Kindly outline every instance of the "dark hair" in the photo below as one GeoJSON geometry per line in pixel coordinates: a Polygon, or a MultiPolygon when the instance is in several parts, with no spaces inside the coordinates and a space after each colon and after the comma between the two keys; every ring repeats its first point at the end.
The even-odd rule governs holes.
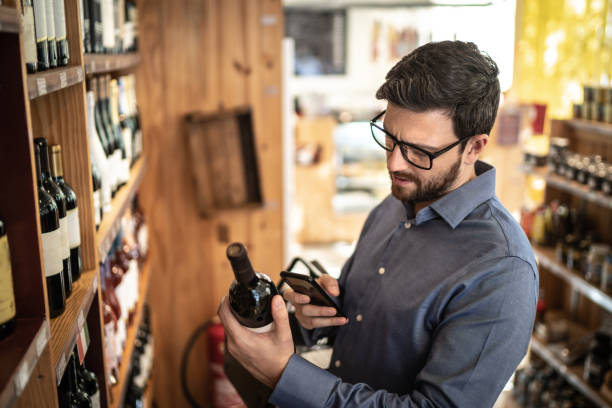
{"type": "Polygon", "coordinates": [[[499,72],[497,65],[488,55],[481,52],[475,44],[458,41],[443,41],[425,44],[404,57],[388,72],[385,83],[379,88],[376,94],[377,99],[383,99],[396,105],[417,112],[423,112],[429,110],[441,110],[447,113],[452,120],[455,134],[459,139],[466,139],[460,146],[463,151],[470,136],[481,134],[489,134],[495,122],[500,97],[499,72]]]}

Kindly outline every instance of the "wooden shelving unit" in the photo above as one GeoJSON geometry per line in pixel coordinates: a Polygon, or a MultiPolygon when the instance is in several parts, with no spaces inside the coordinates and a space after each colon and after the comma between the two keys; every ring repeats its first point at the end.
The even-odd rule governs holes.
{"type": "MultiPolygon", "coordinates": [[[[68,359],[86,326],[89,340],[85,347],[86,366],[95,373],[100,384],[101,407],[118,406],[125,393],[124,386],[129,368],[127,362],[122,369],[122,386],[111,389],[107,374],[104,352],[103,306],[99,266],[118,230],[123,216],[137,193],[145,171],[144,154],[132,167],[129,181],[116,194],[111,204],[113,209],[104,216],[99,232],[95,229],[92,180],[87,121],[85,76],[101,73],[117,76],[136,67],[140,60],[138,53],[118,55],[84,55],[81,36],[79,0],[65,0],[66,23],[70,58],[68,66],[31,74],[26,74],[23,56],[20,1],[9,1],[10,6],[0,6],[0,88],[3,96],[0,100],[0,120],[3,124],[2,134],[8,137],[0,137],[0,172],[9,175],[0,185],[0,215],[7,229],[14,280],[17,321],[16,329],[8,338],[0,342],[0,408],[19,406],[58,408],[57,384],[61,381],[68,359]],[[67,299],[65,311],[53,320],[49,317],[41,239],[33,142],[35,137],[45,137],[50,144],[61,144],[65,179],[76,193],[79,211],[83,272],[78,281],[74,282],[71,296],[67,299]]],[[[137,327],[142,316],[151,268],[147,264],[140,275],[141,279],[137,313],[129,332],[123,361],[130,361],[137,327]]]]}
{"type": "Polygon", "coordinates": [[[127,390],[127,383],[129,379],[129,375],[131,370],[132,356],[134,349],[135,341],[138,329],[142,320],[144,308],[144,301],[148,292],[151,271],[149,263],[145,263],[141,271],[139,293],[139,299],[133,319],[132,325],[128,328],[122,363],[119,369],[118,383],[112,389],[112,408],[119,407],[123,407],[123,403],[127,390]]]}

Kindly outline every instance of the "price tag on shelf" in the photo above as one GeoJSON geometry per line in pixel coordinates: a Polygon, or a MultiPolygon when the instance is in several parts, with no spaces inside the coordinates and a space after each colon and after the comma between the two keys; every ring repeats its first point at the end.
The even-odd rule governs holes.
{"type": "Polygon", "coordinates": [[[108,60],[106,60],[105,63],[105,69],[107,69],[107,70],[111,68],[111,62],[108,60]]]}
{"type": "Polygon", "coordinates": [[[78,82],[81,82],[83,78],[82,68],[81,70],[80,66],[76,71],[77,78],[78,82]]]}
{"type": "Polygon", "coordinates": [[[56,375],[57,385],[59,385],[61,381],[64,372],[67,364],[66,357],[64,352],[63,351],[56,367],[56,375]]]}
{"type": "Polygon", "coordinates": [[[47,88],[46,79],[44,78],[37,78],[37,82],[36,80],[37,85],[38,95],[43,95],[47,93],[47,88]]]}
{"type": "Polygon", "coordinates": [[[97,281],[97,276],[94,276],[92,284],[92,290],[94,294],[95,294],[95,293],[97,289],[98,282],[97,281]]]}
{"type": "Polygon", "coordinates": [[[48,327],[45,325],[41,330],[35,341],[35,348],[37,357],[41,356],[42,353],[48,341],[48,327]]]}
{"type": "Polygon", "coordinates": [[[60,82],[60,87],[63,88],[67,87],[67,77],[66,72],[62,72],[59,74],[60,82]]]}
{"type": "Polygon", "coordinates": [[[96,64],[95,61],[91,61],[90,65],[91,67],[91,71],[94,72],[95,72],[96,68],[96,64]]]}
{"type": "Polygon", "coordinates": [[[84,323],[85,323],[85,319],[83,310],[82,309],[79,313],[77,320],[77,324],[79,332],[82,328],[84,323]]]}
{"type": "Polygon", "coordinates": [[[275,15],[271,14],[265,14],[264,16],[263,14],[260,21],[262,26],[268,26],[275,25],[277,22],[277,18],[275,15]]]}
{"type": "Polygon", "coordinates": [[[19,396],[25,387],[26,386],[30,376],[32,368],[26,358],[21,365],[17,374],[15,380],[16,391],[19,396]]]}

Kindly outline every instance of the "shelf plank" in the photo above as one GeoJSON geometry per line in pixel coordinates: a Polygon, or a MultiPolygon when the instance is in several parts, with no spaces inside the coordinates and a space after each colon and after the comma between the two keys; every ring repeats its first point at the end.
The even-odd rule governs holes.
{"type": "Polygon", "coordinates": [[[552,186],[560,190],[568,192],[589,201],[597,204],[607,209],[612,209],[612,197],[598,191],[593,191],[587,186],[572,180],[567,179],[556,174],[549,173],[545,167],[537,167],[521,166],[521,168],[525,173],[539,176],[545,179],[548,185],[552,186]]]}
{"type": "Polygon", "coordinates": [[[604,291],[585,280],[583,276],[577,272],[570,269],[557,261],[554,249],[533,245],[533,250],[539,264],[554,274],[558,276],[570,284],[576,289],[597,304],[601,306],[612,313],[612,296],[604,291]]]}
{"type": "Polygon", "coordinates": [[[50,333],[48,320],[40,318],[17,319],[17,325],[14,333],[0,343],[0,384],[1,388],[0,399],[0,407],[12,407],[17,400],[28,383],[29,379],[49,341],[50,333]]]}
{"type": "Polygon", "coordinates": [[[572,127],[577,130],[595,133],[612,138],[612,124],[601,122],[582,119],[571,119],[566,122],[572,127]]]}
{"type": "Polygon", "coordinates": [[[592,387],[582,379],[583,366],[579,364],[579,365],[568,366],[559,360],[552,351],[536,338],[532,336],[531,343],[531,349],[557,371],[574,387],[599,407],[610,408],[612,407],[606,402],[598,391],[592,387]]]}
{"type": "Polygon", "coordinates": [[[0,33],[19,33],[21,24],[20,15],[16,8],[5,6],[0,6],[0,33]]]}
{"type": "Polygon", "coordinates": [[[27,78],[29,99],[33,99],[42,96],[79,83],[83,81],[83,69],[79,66],[71,66],[67,67],[58,68],[33,74],[28,74],[27,78]]]}
{"type": "Polygon", "coordinates": [[[122,187],[115,195],[111,203],[112,209],[109,213],[105,214],[95,237],[95,245],[99,253],[99,258],[100,262],[104,261],[120,227],[121,223],[121,219],[123,215],[135,196],[144,175],[145,163],[145,158],[141,157],[134,165],[130,172],[130,178],[127,184],[122,187]]]}
{"type": "Polygon", "coordinates": [[[144,395],[144,407],[147,408],[152,408],[153,406],[153,400],[154,396],[153,391],[153,383],[154,383],[152,374],[151,372],[151,376],[148,381],[144,395]]]}
{"type": "Polygon", "coordinates": [[[124,349],[121,366],[119,367],[118,382],[111,390],[112,398],[111,408],[122,408],[127,390],[127,383],[131,369],[135,341],[137,332],[143,317],[144,305],[146,301],[150,280],[151,270],[148,260],[143,266],[141,271],[138,301],[132,324],[128,329],[124,349]]]}
{"type": "Polygon", "coordinates": [[[94,297],[97,293],[98,279],[98,270],[94,270],[84,271],[78,281],[73,284],[73,291],[66,303],[66,310],[59,316],[51,320],[51,336],[50,341],[52,364],[55,369],[57,384],[59,385],[67,364],[68,360],[76,342],[78,333],[89,313],[94,297]]]}
{"type": "Polygon", "coordinates": [[[127,53],[123,54],[84,54],[84,65],[86,74],[98,74],[124,70],[132,68],[138,65],[140,61],[140,57],[138,53],[127,53]]]}

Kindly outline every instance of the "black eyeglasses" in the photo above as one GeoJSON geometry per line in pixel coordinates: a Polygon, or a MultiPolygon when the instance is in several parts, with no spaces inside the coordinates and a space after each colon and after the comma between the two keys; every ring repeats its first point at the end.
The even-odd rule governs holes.
{"type": "Polygon", "coordinates": [[[386,110],[379,114],[370,121],[370,126],[372,135],[377,144],[390,153],[394,151],[396,145],[400,147],[400,151],[403,158],[415,167],[425,170],[430,170],[433,165],[433,160],[469,138],[468,136],[460,139],[448,146],[436,152],[429,152],[420,147],[413,144],[401,141],[385,130],[383,126],[376,123],[386,112],[386,110]]]}

